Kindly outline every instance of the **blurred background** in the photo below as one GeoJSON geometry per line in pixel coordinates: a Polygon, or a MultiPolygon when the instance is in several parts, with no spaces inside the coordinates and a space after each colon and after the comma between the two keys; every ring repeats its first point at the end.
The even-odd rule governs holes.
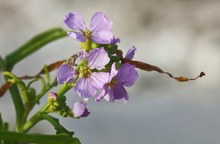
{"type": "MultiPolygon", "coordinates": [[[[135,59],[159,66],[164,70],[168,71],[177,76],[196,77],[202,70],[207,74],[204,78],[189,82],[183,83],[179,83],[165,75],[159,74],[155,72],[149,72],[139,71],[139,78],[134,86],[128,89],[130,100],[126,105],[121,101],[110,103],[103,102],[97,103],[90,100],[88,107],[91,112],[89,117],[76,120],[69,118],[63,118],[55,115],[67,129],[73,130],[80,139],[83,144],[131,144],[136,143],[159,144],[215,144],[220,142],[220,99],[219,95],[220,91],[219,87],[220,81],[219,73],[220,67],[220,1],[216,0],[130,0],[61,0],[49,0],[45,1],[33,0],[29,1],[21,0],[0,0],[0,55],[4,57],[21,45],[34,35],[53,27],[61,27],[67,29],[63,22],[66,14],[73,11],[78,12],[84,16],[88,26],[91,16],[98,11],[102,11],[112,19],[114,24],[113,29],[114,35],[121,38],[120,48],[125,52],[132,46],[136,46],[137,48],[135,59]]],[[[65,59],[79,50],[79,43],[68,37],[50,44],[16,65],[13,71],[17,76],[28,75],[34,75],[42,68],[45,63],[49,64],[59,60],[65,59]]],[[[9,93],[7,93],[4,97],[0,98],[0,110],[5,120],[10,122],[10,129],[14,127],[15,114],[9,93]]],[[[35,133],[55,133],[54,129],[45,122],[41,122],[30,132],[35,133]]],[[[79,98],[74,91],[69,91],[67,95],[68,97],[68,104],[71,105],[79,98]]],[[[4,83],[2,77],[0,77],[0,84],[4,83]]],[[[45,104],[47,98],[45,98],[41,105],[45,104]]]]}

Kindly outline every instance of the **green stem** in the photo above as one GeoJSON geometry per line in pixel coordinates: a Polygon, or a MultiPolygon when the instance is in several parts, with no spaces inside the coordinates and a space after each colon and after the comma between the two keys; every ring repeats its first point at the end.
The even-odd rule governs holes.
{"type": "MultiPolygon", "coordinates": [[[[47,103],[44,107],[33,116],[30,120],[25,123],[23,127],[22,132],[27,132],[29,130],[40,121],[44,119],[41,114],[44,113],[49,113],[49,111],[48,110],[50,105],[47,103]]],[[[58,98],[61,97],[76,84],[74,83],[72,84],[66,84],[62,85],[62,86],[58,92],[57,95],[58,98]]]]}
{"type": "Polygon", "coordinates": [[[28,131],[40,121],[44,119],[43,118],[41,114],[44,113],[48,113],[49,104],[47,104],[39,111],[29,120],[23,125],[22,132],[26,133],[28,131]]]}
{"type": "Polygon", "coordinates": [[[59,91],[57,93],[57,98],[58,98],[62,97],[65,93],[73,87],[75,86],[75,83],[71,84],[63,84],[59,91]]]}
{"type": "Polygon", "coordinates": [[[56,78],[53,82],[53,83],[50,84],[44,87],[45,88],[41,91],[42,92],[38,94],[36,98],[36,102],[38,102],[49,90],[56,86],[57,86],[57,82],[56,78]]]}
{"type": "Polygon", "coordinates": [[[66,36],[66,31],[60,28],[55,28],[50,30],[49,30],[42,33],[34,37],[27,42],[23,45],[10,54],[6,56],[5,61],[6,59],[6,66],[7,70],[12,70],[12,69],[16,63],[17,63],[28,56],[41,48],[48,43],[52,41],[54,41],[58,39],[66,36]]]}
{"type": "MultiPolygon", "coordinates": [[[[16,113],[16,131],[20,131],[19,130],[22,125],[22,116],[25,110],[24,107],[23,101],[22,101],[20,93],[18,89],[17,85],[12,85],[9,89],[9,91],[12,97],[12,101],[13,100],[16,113]]],[[[0,72],[5,70],[6,68],[6,64],[4,60],[0,57],[0,72]]],[[[4,76],[6,82],[9,78],[8,76],[4,76]]]]}
{"type": "MultiPolygon", "coordinates": [[[[14,65],[28,56],[34,52],[38,50],[43,46],[50,42],[54,41],[58,39],[66,36],[66,32],[63,29],[59,28],[56,28],[49,30],[38,35],[34,37],[27,42],[23,45],[10,54],[6,56],[5,60],[3,60],[0,56],[0,71],[10,71],[13,69],[14,65]]],[[[9,90],[11,94],[13,102],[15,107],[16,115],[16,131],[20,131],[21,126],[22,128],[23,123],[22,121],[25,110],[23,102],[19,91],[17,86],[16,85],[12,85],[9,90]]],[[[9,78],[5,76],[5,80],[7,81],[8,79],[9,78]]]]}
{"type": "Polygon", "coordinates": [[[80,144],[80,142],[77,138],[66,136],[68,135],[52,135],[34,134],[26,134],[22,133],[10,132],[0,131],[0,139],[2,140],[18,142],[27,143],[31,143],[48,144],[80,144]]]}
{"type": "MultiPolygon", "coordinates": [[[[24,112],[25,111],[23,102],[21,98],[21,96],[19,92],[18,87],[16,85],[12,85],[9,90],[12,97],[12,99],[14,103],[16,114],[16,131],[20,131],[19,130],[22,125],[22,121],[24,112]]],[[[7,79],[9,78],[5,77],[6,81],[7,81],[7,79]]]]}

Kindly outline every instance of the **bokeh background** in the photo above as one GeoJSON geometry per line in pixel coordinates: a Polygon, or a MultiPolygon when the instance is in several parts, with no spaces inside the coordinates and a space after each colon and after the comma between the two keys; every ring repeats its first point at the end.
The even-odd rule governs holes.
{"type": "MultiPolygon", "coordinates": [[[[97,103],[90,100],[88,107],[92,113],[89,117],[78,120],[74,120],[69,118],[62,118],[56,115],[67,129],[75,131],[76,135],[80,138],[83,144],[131,144],[136,143],[159,144],[216,144],[220,142],[220,91],[219,87],[220,53],[220,1],[216,0],[131,0],[61,0],[49,0],[45,1],[35,0],[0,0],[0,55],[4,57],[34,35],[52,27],[57,27],[68,28],[64,25],[63,20],[68,12],[75,11],[83,14],[88,25],[92,14],[98,11],[102,11],[108,15],[114,22],[113,29],[115,35],[121,38],[120,48],[125,52],[132,46],[136,46],[137,48],[135,59],[156,65],[178,76],[182,75],[192,77],[198,75],[201,71],[205,71],[207,75],[203,78],[198,80],[185,83],[179,83],[165,75],[162,75],[155,72],[147,72],[139,71],[140,77],[134,86],[128,89],[130,100],[126,105],[121,101],[110,103],[103,102],[97,103]]],[[[49,64],[55,61],[65,59],[79,50],[78,42],[68,37],[49,44],[23,61],[16,65],[13,72],[19,76],[36,74],[45,64],[49,64]]],[[[8,92],[4,97],[0,98],[0,110],[5,120],[10,122],[10,129],[14,128],[15,112],[8,92]]],[[[30,132],[54,133],[54,129],[45,122],[41,122],[30,132]]],[[[79,97],[72,91],[67,93],[68,99],[68,104],[72,105],[79,97]]],[[[0,77],[0,84],[4,83],[2,77],[0,77]]],[[[41,102],[41,106],[46,102],[46,98],[41,102]]]]}

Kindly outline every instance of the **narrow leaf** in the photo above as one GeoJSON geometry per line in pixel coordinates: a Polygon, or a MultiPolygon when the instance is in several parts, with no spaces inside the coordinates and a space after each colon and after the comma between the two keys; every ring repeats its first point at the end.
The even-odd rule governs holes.
{"type": "Polygon", "coordinates": [[[116,53],[117,56],[121,59],[122,63],[128,63],[134,65],[138,68],[145,71],[155,71],[159,73],[163,73],[168,75],[170,77],[180,82],[184,82],[188,81],[195,80],[204,76],[205,76],[205,73],[203,72],[200,73],[197,77],[193,78],[189,78],[181,76],[179,77],[173,76],[171,73],[164,71],[160,68],[156,66],[146,63],[139,61],[137,61],[129,59],[123,58],[123,54],[121,50],[117,50],[116,53]]]}
{"type": "Polygon", "coordinates": [[[0,138],[1,140],[5,140],[14,142],[19,143],[28,143],[45,144],[80,144],[80,143],[79,139],[74,137],[70,137],[67,135],[62,134],[60,135],[52,135],[34,134],[27,134],[23,133],[11,132],[0,131],[0,138]]]}
{"type": "Polygon", "coordinates": [[[37,35],[28,41],[23,45],[10,54],[6,56],[5,63],[6,61],[6,70],[11,70],[15,64],[22,60],[33,53],[41,48],[45,45],[60,38],[62,38],[66,36],[66,31],[60,28],[54,28],[39,34],[40,35],[37,35]]]}

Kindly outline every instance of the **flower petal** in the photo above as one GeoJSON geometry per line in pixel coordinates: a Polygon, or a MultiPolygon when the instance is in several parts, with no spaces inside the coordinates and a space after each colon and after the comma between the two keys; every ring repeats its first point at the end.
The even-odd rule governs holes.
{"type": "Polygon", "coordinates": [[[80,79],[77,81],[75,88],[74,86],[75,91],[79,94],[78,95],[83,97],[88,98],[95,96],[97,92],[97,88],[96,90],[93,86],[92,88],[91,80],[88,78],[84,78],[84,77],[80,79]]]}
{"type": "Polygon", "coordinates": [[[109,88],[106,84],[103,88],[103,90],[102,88],[97,96],[96,95],[95,101],[99,102],[105,97],[109,90],[109,88]]]}
{"type": "Polygon", "coordinates": [[[77,76],[77,74],[75,70],[68,64],[64,64],[60,66],[57,73],[57,79],[59,84],[62,84],[72,82],[77,76]]]}
{"type": "Polygon", "coordinates": [[[128,87],[133,85],[137,79],[138,78],[138,74],[136,70],[135,71],[135,66],[133,65],[131,65],[127,63],[126,63],[122,65],[119,70],[117,75],[116,76],[117,81],[118,79],[118,83],[121,83],[123,85],[128,86],[128,87]]]}
{"type": "Polygon", "coordinates": [[[124,87],[122,86],[124,85],[118,84],[116,86],[112,88],[113,92],[114,99],[120,100],[118,99],[125,99],[123,100],[128,101],[128,94],[124,87]]]}
{"type": "Polygon", "coordinates": [[[112,41],[113,37],[113,33],[111,31],[103,30],[98,32],[93,32],[92,35],[92,40],[97,43],[102,44],[110,44],[112,41]]]}
{"type": "Polygon", "coordinates": [[[93,72],[90,77],[91,78],[89,78],[92,85],[92,86],[98,90],[102,89],[104,86],[104,85],[108,83],[109,79],[109,73],[105,72],[93,72]]]}
{"type": "Polygon", "coordinates": [[[113,90],[114,89],[110,88],[104,97],[104,99],[108,102],[114,102],[115,99],[113,94],[113,90]]]}
{"type": "Polygon", "coordinates": [[[120,39],[121,38],[117,38],[113,36],[112,41],[111,39],[111,44],[116,45],[116,44],[121,42],[120,39]]]}
{"type": "Polygon", "coordinates": [[[97,48],[91,51],[90,52],[88,58],[88,65],[90,68],[91,69],[95,69],[95,68],[99,70],[103,68],[104,68],[104,66],[108,64],[110,60],[109,56],[108,58],[108,53],[103,49],[105,48],[97,48]]]}
{"type": "Polygon", "coordinates": [[[90,22],[90,25],[91,31],[100,32],[98,31],[108,30],[108,31],[112,29],[112,24],[114,23],[110,20],[109,19],[103,12],[98,12],[94,14],[90,22]]]}
{"type": "Polygon", "coordinates": [[[86,40],[86,38],[82,32],[67,32],[68,35],[76,40],[81,42],[85,42],[86,40]]]}
{"type": "Polygon", "coordinates": [[[82,16],[79,14],[75,12],[71,13],[70,13],[66,16],[66,20],[65,18],[64,22],[70,29],[74,30],[78,30],[80,31],[85,30],[85,22],[82,16]]]}
{"type": "Polygon", "coordinates": [[[77,55],[78,57],[76,58],[80,60],[78,61],[81,61],[85,59],[87,56],[88,58],[88,53],[84,50],[83,50],[77,53],[77,55]]]}
{"type": "Polygon", "coordinates": [[[74,105],[73,109],[74,117],[78,118],[81,117],[87,117],[90,113],[86,107],[86,103],[82,101],[78,102],[77,101],[74,105]]]}
{"type": "Polygon", "coordinates": [[[115,62],[114,64],[113,62],[110,73],[109,80],[108,82],[110,82],[114,76],[116,76],[118,72],[118,70],[116,70],[115,62]]]}
{"type": "Polygon", "coordinates": [[[129,59],[133,59],[136,49],[134,46],[133,47],[129,49],[125,57],[125,58],[129,59]]]}

